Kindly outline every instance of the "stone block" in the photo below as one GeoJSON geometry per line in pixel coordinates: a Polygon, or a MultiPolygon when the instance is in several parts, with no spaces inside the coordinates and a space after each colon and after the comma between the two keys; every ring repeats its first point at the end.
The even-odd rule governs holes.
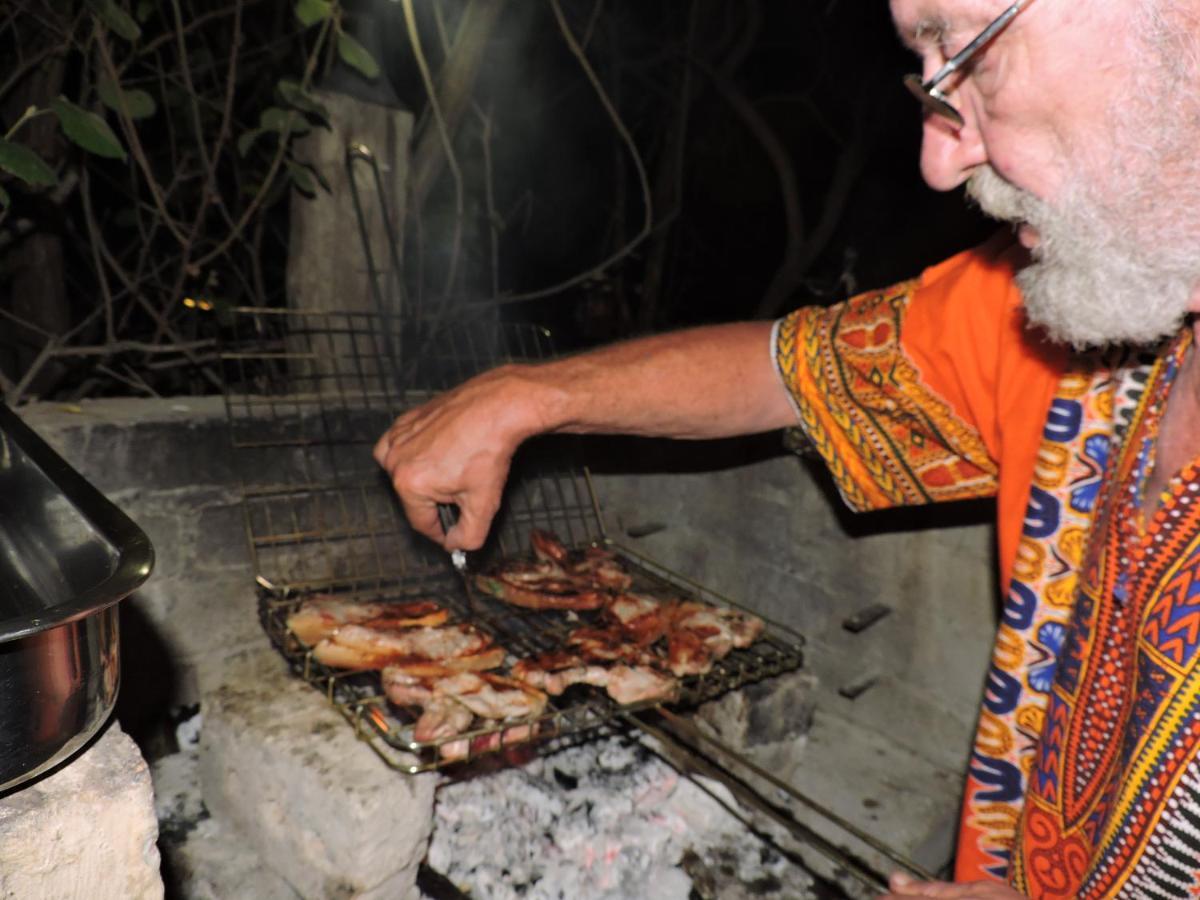
{"type": "Polygon", "coordinates": [[[225,661],[221,684],[206,692],[200,757],[202,792],[206,805],[222,827],[237,828],[269,867],[288,881],[301,897],[337,900],[418,897],[415,879],[431,830],[435,775],[409,776],[390,770],[317,691],[289,674],[283,661],[272,649],[243,651],[225,661]]]}
{"type": "Polygon", "coordinates": [[[201,800],[198,755],[196,751],[188,750],[161,758],[152,764],[156,807],[160,824],[164,879],[169,895],[190,900],[226,900],[245,897],[255,900],[298,900],[298,895],[282,877],[262,865],[257,853],[236,830],[213,819],[201,800]]]}
{"type": "Polygon", "coordinates": [[[60,900],[152,900],[163,896],[152,785],[148,767],[133,741],[114,723],[85,750],[53,773],[0,798],[0,896],[15,898],[54,898],[60,900]]]}
{"type": "Polygon", "coordinates": [[[728,746],[741,750],[763,745],[799,739],[809,731],[817,702],[817,679],[809,673],[800,670],[749,685],[743,689],[729,692],[717,699],[701,705],[695,717],[728,746]]]}

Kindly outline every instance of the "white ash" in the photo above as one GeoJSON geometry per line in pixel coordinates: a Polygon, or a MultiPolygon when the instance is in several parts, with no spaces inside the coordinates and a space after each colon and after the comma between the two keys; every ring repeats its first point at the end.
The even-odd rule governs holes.
{"type": "Polygon", "coordinates": [[[180,750],[186,751],[198,750],[201,736],[203,721],[202,713],[198,709],[175,726],[175,737],[180,750]]]}
{"type": "MultiPolygon", "coordinates": [[[[600,900],[653,896],[658,900],[688,900],[689,896],[712,896],[712,880],[725,878],[736,893],[720,892],[719,896],[810,896],[811,877],[770,848],[701,787],[637,743],[617,737],[608,737],[533,760],[525,766],[442,786],[436,798],[434,830],[427,863],[474,897],[502,898],[600,900]],[[702,867],[707,889],[693,895],[693,883],[681,863],[693,872],[702,867]]],[[[704,785],[736,808],[726,789],[705,780],[704,785]]]]}

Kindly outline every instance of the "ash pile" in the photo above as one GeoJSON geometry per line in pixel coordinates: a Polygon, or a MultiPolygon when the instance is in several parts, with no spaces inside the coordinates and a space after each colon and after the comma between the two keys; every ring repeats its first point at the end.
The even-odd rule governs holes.
{"type": "Polygon", "coordinates": [[[614,900],[650,896],[664,900],[772,897],[809,898],[823,896],[813,878],[767,838],[754,833],[735,813],[738,805],[723,786],[697,776],[688,778],[657,756],[648,745],[616,733],[530,760],[525,765],[443,785],[437,792],[434,829],[427,862],[463,892],[477,898],[540,900],[614,900]]]}

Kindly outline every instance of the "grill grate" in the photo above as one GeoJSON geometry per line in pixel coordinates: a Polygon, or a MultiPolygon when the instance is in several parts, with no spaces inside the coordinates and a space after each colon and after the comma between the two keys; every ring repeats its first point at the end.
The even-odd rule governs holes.
{"type": "MultiPolygon", "coordinates": [[[[466,759],[536,739],[542,747],[597,728],[631,707],[620,707],[597,689],[579,685],[556,697],[536,720],[497,722],[438,742],[414,742],[411,728],[420,710],[395,708],[382,697],[378,673],[332,670],[322,666],[286,628],[286,619],[307,596],[323,591],[365,601],[434,598],[458,621],[469,622],[487,632],[515,658],[561,649],[569,631],[597,614],[520,610],[478,592],[451,568],[447,553],[411,530],[383,472],[370,456],[373,443],[398,414],[478,372],[506,361],[535,361],[551,355],[549,333],[535,327],[502,323],[489,313],[472,320],[415,320],[370,313],[339,313],[243,308],[231,312],[221,357],[231,438],[242,480],[246,529],[260,591],[260,613],[265,630],[296,672],[322,691],[389,765],[412,774],[448,765],[444,744],[467,740],[466,759]]],[[[548,529],[574,548],[606,542],[587,472],[574,462],[574,438],[548,437],[530,442],[517,454],[489,543],[469,560],[473,571],[526,553],[532,528],[548,529]]],[[[683,679],[681,703],[695,704],[735,687],[801,666],[801,637],[778,626],[769,626],[765,636],[747,650],[736,650],[702,676],[683,679]]],[[[635,589],[661,596],[690,596],[722,607],[734,604],[624,548],[613,547],[635,579],[635,589]]]]}
{"type": "MultiPolygon", "coordinates": [[[[260,611],[266,631],[296,672],[325,693],[389,764],[408,773],[423,772],[534,739],[544,742],[594,729],[620,714],[658,705],[654,702],[620,706],[601,692],[585,686],[574,686],[560,697],[551,697],[545,712],[537,718],[496,722],[456,736],[421,743],[412,739],[412,727],[421,709],[395,707],[381,695],[378,672],[347,672],[324,667],[288,629],[285,621],[308,596],[265,587],[260,593],[260,611]],[[467,740],[466,757],[447,760],[442,753],[444,746],[467,740]]],[[[581,625],[598,624],[599,613],[524,610],[515,608],[478,591],[453,574],[384,593],[346,594],[362,601],[432,599],[451,612],[451,621],[469,622],[488,634],[514,657],[527,657],[562,648],[569,632],[581,625]]],[[[800,667],[802,637],[773,625],[749,648],[733,651],[703,675],[683,678],[679,703],[690,706],[712,699],[731,689],[800,667]]],[[[634,578],[634,591],[662,596],[688,596],[719,606],[738,605],[611,542],[605,546],[615,551],[634,578]]]]}

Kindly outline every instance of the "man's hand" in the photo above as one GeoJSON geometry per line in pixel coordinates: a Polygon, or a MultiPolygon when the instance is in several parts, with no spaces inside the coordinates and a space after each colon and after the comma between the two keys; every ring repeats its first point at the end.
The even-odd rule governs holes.
{"type": "Polygon", "coordinates": [[[919,881],[904,873],[894,873],[889,879],[890,893],[881,896],[880,900],[895,900],[906,897],[953,898],[955,900],[1013,900],[1024,896],[1006,885],[992,881],[981,881],[965,883],[931,882],[919,881]]]}
{"type": "Polygon", "coordinates": [[[530,366],[504,366],[477,377],[398,418],[378,442],[373,456],[386,469],[414,528],[449,549],[477,549],[483,543],[498,506],[513,454],[523,441],[542,432],[613,433],[692,439],[717,438],[768,430],[795,423],[795,413],[769,352],[771,322],[756,322],[704,327],[638,339],[557,361],[530,366]],[[444,539],[436,509],[438,503],[457,504],[461,513],[457,524],[444,539]]]}
{"type": "Polygon", "coordinates": [[[523,440],[540,430],[527,383],[521,378],[516,367],[505,367],[486,373],[400,416],[374,446],[374,458],[387,472],[414,529],[448,549],[477,549],[484,541],[499,504],[513,454],[523,440]],[[444,536],[437,512],[437,503],[456,504],[460,510],[457,524],[444,536]]]}

